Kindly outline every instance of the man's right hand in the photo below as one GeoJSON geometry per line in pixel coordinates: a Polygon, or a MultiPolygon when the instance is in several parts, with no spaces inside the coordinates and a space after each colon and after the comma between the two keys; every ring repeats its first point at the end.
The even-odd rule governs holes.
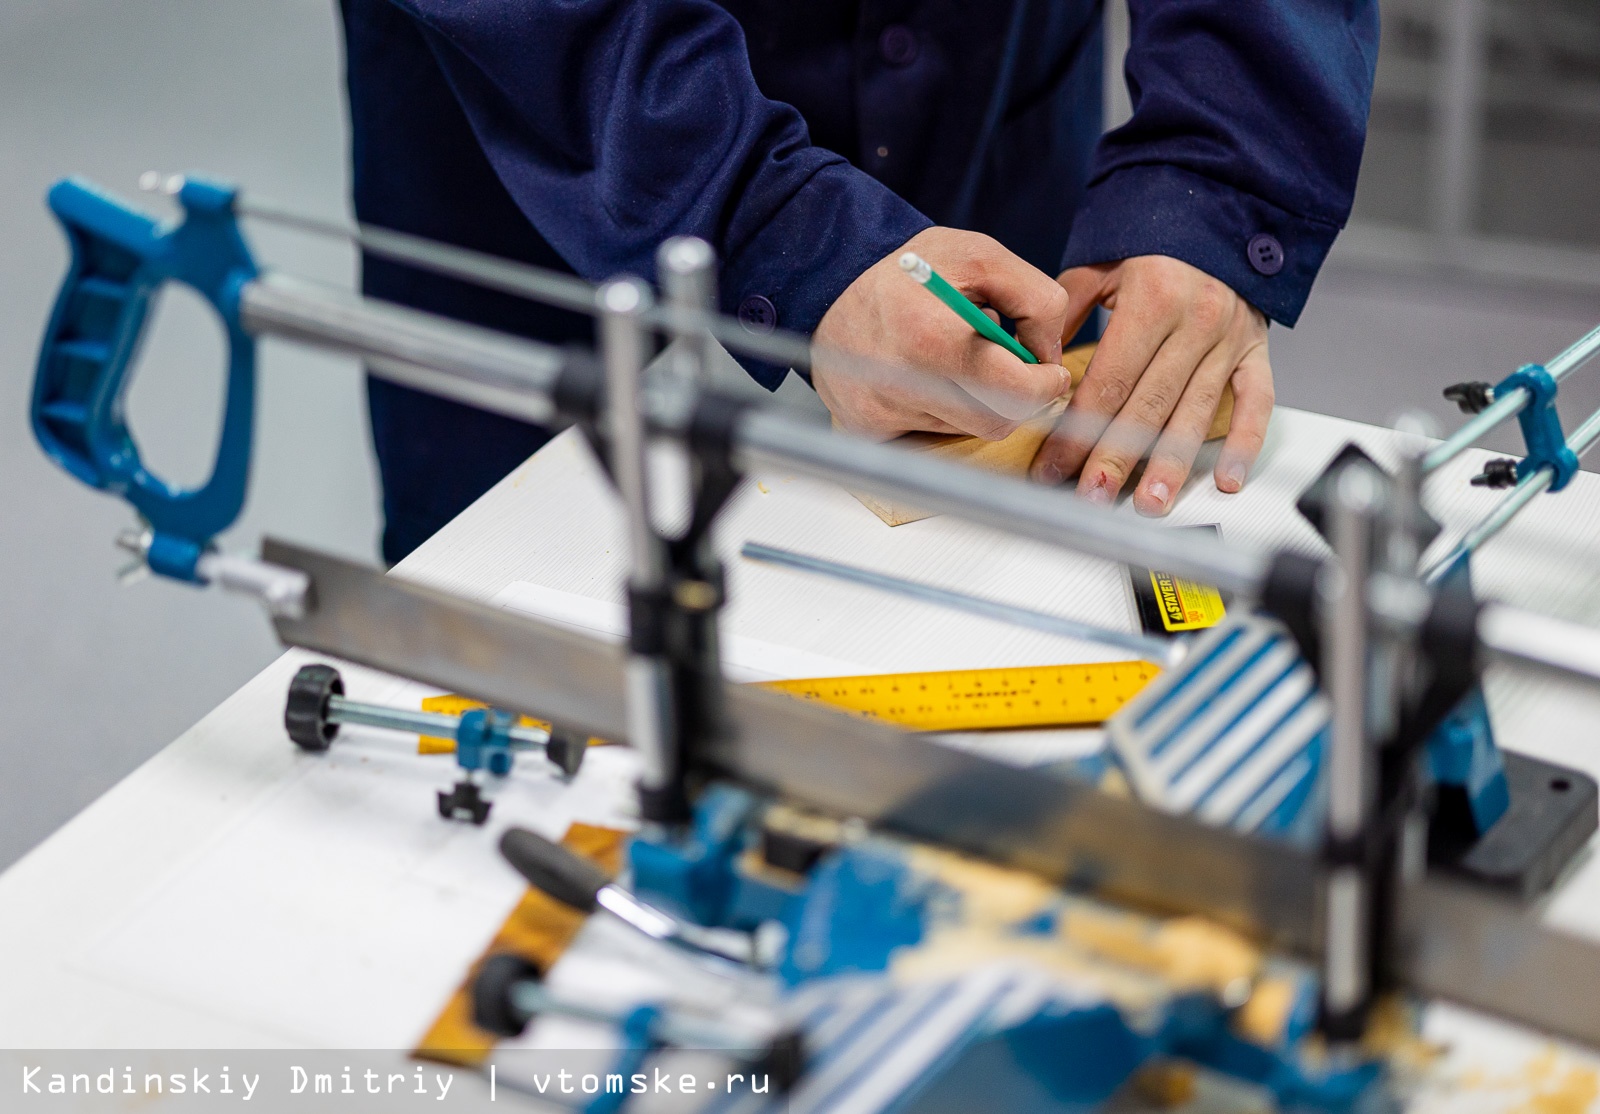
{"type": "Polygon", "coordinates": [[[881,440],[914,430],[970,434],[994,441],[1002,438],[1067,389],[1067,372],[1059,365],[1069,298],[1059,284],[986,235],[935,226],[925,230],[860,275],[828,310],[814,333],[813,385],[842,429],[881,440]],[[899,268],[898,260],[905,251],[916,252],[965,296],[1016,321],[1017,339],[1041,361],[1031,366],[980,335],[899,268]],[[905,368],[905,374],[888,377],[854,373],[847,365],[853,353],[875,364],[905,368]]]}

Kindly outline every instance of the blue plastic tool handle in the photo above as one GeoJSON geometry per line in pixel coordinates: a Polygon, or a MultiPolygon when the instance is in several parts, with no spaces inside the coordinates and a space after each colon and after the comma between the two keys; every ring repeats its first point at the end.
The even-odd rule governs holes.
{"type": "Polygon", "coordinates": [[[254,407],[255,343],[240,324],[239,291],[259,273],[234,216],[235,189],[191,177],[177,195],[185,214],[182,222],[166,226],[80,179],[62,180],[49,191],[48,205],[64,227],[71,249],[70,264],[42,342],[31,407],[32,427],[46,454],[84,483],[127,499],[151,527],[152,541],[147,557],[152,570],[176,579],[199,580],[194,567],[215,536],[234,522],[242,507],[249,475],[254,407]],[[227,333],[229,349],[226,398],[216,460],[205,484],[192,490],[179,489],[146,469],[125,418],[125,402],[153,295],[167,282],[179,282],[198,292],[217,312],[227,333]]]}
{"type": "Polygon", "coordinates": [[[1551,492],[1559,491],[1567,485],[1580,468],[1576,453],[1567,446],[1555,406],[1557,383],[1543,365],[1529,364],[1518,369],[1495,387],[1496,397],[1504,397],[1506,392],[1519,388],[1529,391],[1530,401],[1517,415],[1528,453],[1517,466],[1517,478],[1521,480],[1542,468],[1550,468],[1552,472],[1551,492]]]}

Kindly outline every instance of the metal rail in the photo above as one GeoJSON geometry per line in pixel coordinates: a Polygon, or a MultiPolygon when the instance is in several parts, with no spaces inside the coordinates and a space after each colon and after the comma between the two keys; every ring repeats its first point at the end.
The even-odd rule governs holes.
{"type": "MultiPolygon", "coordinates": [[[[1554,473],[1546,466],[1523,477],[1495,508],[1474,527],[1448,552],[1429,565],[1422,575],[1427,584],[1435,584],[1464,557],[1473,553],[1497,534],[1527,505],[1538,495],[1546,491],[1554,480],[1554,473]]],[[[1600,438],[1600,410],[1596,410],[1566,441],[1567,447],[1581,458],[1600,438]]]]}
{"type": "MultiPolygon", "coordinates": [[[[1120,561],[1163,569],[1253,599],[1264,587],[1270,557],[1211,538],[1188,536],[1100,508],[1069,493],[915,454],[895,445],[871,443],[774,408],[749,409],[740,418],[733,437],[735,463],[745,471],[792,472],[869,491],[933,511],[953,514],[1006,532],[1120,561]]],[[[567,358],[561,349],[295,279],[270,274],[246,285],[240,293],[241,319],[251,334],[268,334],[371,358],[374,374],[527,421],[559,423],[552,395],[567,358]]],[[[642,401],[656,433],[679,438],[686,415],[677,401],[646,398],[642,401]]]]}
{"type": "Polygon", "coordinates": [[[1109,629],[1065,617],[1026,608],[754,542],[746,542],[739,553],[748,560],[806,572],[990,619],[1063,637],[1104,644],[1132,652],[1141,659],[1168,668],[1183,660],[1187,642],[1109,629]]]}
{"type": "MultiPolygon", "coordinates": [[[[1423,462],[1423,472],[1431,472],[1449,462],[1499,424],[1520,412],[1528,403],[1530,396],[1526,390],[1518,388],[1500,397],[1427,454],[1423,462]]],[[[1600,352],[1600,325],[1587,334],[1545,365],[1546,370],[1558,382],[1600,352]]]]}
{"type": "MultiPolygon", "coordinates": [[[[344,725],[362,726],[433,737],[454,739],[461,717],[448,714],[397,708],[354,701],[337,695],[329,696],[326,712],[327,722],[344,725]]],[[[509,729],[507,737],[514,749],[542,749],[549,741],[549,731],[517,724],[509,729]]]]}

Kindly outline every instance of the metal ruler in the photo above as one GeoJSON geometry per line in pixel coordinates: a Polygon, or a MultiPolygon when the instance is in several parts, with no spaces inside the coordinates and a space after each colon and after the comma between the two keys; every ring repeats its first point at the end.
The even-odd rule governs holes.
{"type": "Polygon", "coordinates": [[[758,687],[823,704],[868,719],[877,720],[920,731],[952,731],[1102,724],[1161,673],[1158,667],[1142,660],[1063,665],[979,669],[760,682],[758,687]]]}

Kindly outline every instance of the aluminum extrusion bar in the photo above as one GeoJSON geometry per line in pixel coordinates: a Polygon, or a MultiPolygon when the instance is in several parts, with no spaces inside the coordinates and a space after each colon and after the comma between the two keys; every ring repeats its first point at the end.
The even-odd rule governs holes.
{"type": "MultiPolygon", "coordinates": [[[[1311,957],[1318,952],[1319,866],[1311,854],[1209,826],[1032,771],[1009,767],[819,706],[751,687],[728,685],[728,735],[702,757],[712,771],[796,801],[1038,874],[1049,880],[1150,908],[1204,915],[1292,952],[1311,957]]],[[[305,618],[276,620],[279,639],[625,742],[622,653],[617,647],[282,542],[268,541],[264,558],[306,572],[313,580],[312,606],[305,618]]],[[[1452,1000],[1600,1048],[1600,945],[1541,927],[1535,917],[1498,899],[1430,879],[1408,890],[1403,900],[1408,935],[1399,962],[1403,982],[1419,993],[1452,1000]]],[[[1595,675],[1600,678],[1600,634],[1595,634],[1595,675]]]]}

